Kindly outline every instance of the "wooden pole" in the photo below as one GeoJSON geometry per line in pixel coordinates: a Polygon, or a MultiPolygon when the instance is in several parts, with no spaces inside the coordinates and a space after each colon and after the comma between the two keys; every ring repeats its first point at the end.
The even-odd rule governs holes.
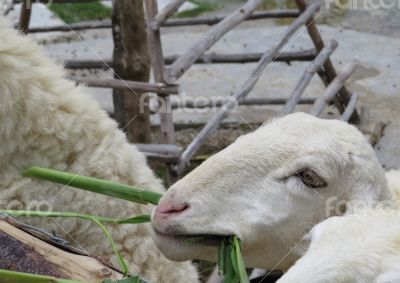
{"type": "MultiPolygon", "coordinates": [[[[181,108],[198,108],[221,107],[229,101],[229,99],[219,100],[213,100],[211,99],[206,101],[202,100],[196,101],[196,97],[192,98],[186,98],[182,100],[176,101],[171,101],[171,105],[172,109],[181,108]]],[[[287,99],[283,98],[246,98],[239,101],[238,103],[240,106],[257,105],[281,105],[287,103],[287,99]]],[[[298,101],[298,104],[313,104],[316,99],[314,98],[303,98],[298,101]]],[[[154,110],[155,113],[158,110],[154,110]]]]}
{"type": "MultiPolygon", "coordinates": [[[[154,75],[154,80],[158,83],[172,82],[166,78],[165,71],[164,60],[161,43],[161,37],[159,28],[155,30],[151,28],[151,22],[158,13],[157,0],[145,0],[145,7],[147,27],[147,39],[149,44],[151,61],[154,75]]],[[[173,118],[170,103],[171,103],[169,95],[164,95],[157,93],[159,100],[158,100],[160,108],[159,114],[160,118],[160,128],[164,143],[169,144],[175,144],[175,132],[173,118]]],[[[168,170],[166,183],[171,184],[175,182],[175,178],[173,175],[171,170],[168,170]]]]}
{"type": "Polygon", "coordinates": [[[332,101],[335,96],[343,86],[345,81],[350,77],[354,70],[356,66],[357,65],[352,63],[345,66],[343,69],[329,85],[325,91],[322,95],[318,97],[312,108],[310,113],[315,116],[320,117],[322,114],[325,107],[332,101]]]}
{"type": "MultiPolygon", "coordinates": [[[[173,19],[169,19],[162,24],[163,27],[174,27],[178,26],[199,25],[213,25],[217,24],[226,18],[226,16],[214,16],[212,17],[208,16],[206,17],[189,18],[173,19]]],[[[245,20],[255,20],[277,18],[297,18],[300,14],[299,10],[290,9],[287,10],[281,10],[261,11],[257,11],[247,16],[245,20]]]]}
{"type": "MultiPolygon", "coordinates": [[[[150,62],[149,51],[146,38],[145,22],[143,1],[119,0],[113,1],[112,21],[113,25],[112,30],[114,45],[113,60],[114,72],[114,76],[117,80],[112,83],[128,86],[123,80],[148,82],[150,77],[150,62]]],[[[146,100],[147,94],[142,91],[138,91],[128,87],[122,88],[113,88],[114,115],[120,126],[126,132],[128,139],[132,142],[147,143],[151,143],[151,136],[150,113],[148,103],[142,103],[146,100]],[[133,118],[136,121],[132,122],[133,118]]]]}
{"type": "Polygon", "coordinates": [[[26,34],[27,32],[28,34],[29,25],[32,9],[32,5],[31,0],[24,0],[22,3],[21,8],[19,22],[18,27],[21,32],[26,34]]]}
{"type": "Polygon", "coordinates": [[[290,24],[280,42],[271,50],[266,51],[262,58],[260,60],[250,76],[242,86],[239,91],[236,92],[232,95],[230,100],[219,109],[200,132],[193,140],[185,150],[183,153],[180,161],[176,168],[177,174],[182,174],[190,160],[209,135],[210,135],[214,132],[225,117],[227,117],[236,105],[238,101],[242,99],[252,90],[260,76],[268,64],[274,60],[278,56],[279,52],[283,47],[295,33],[315,12],[319,10],[320,6],[319,2],[316,2],[307,7],[303,14],[290,24]]]}
{"type": "Polygon", "coordinates": [[[200,39],[196,41],[188,48],[186,52],[173,63],[169,69],[169,75],[171,79],[175,80],[184,74],[184,73],[196,60],[199,57],[214,44],[224,35],[230,30],[245,20],[262,2],[262,0],[249,0],[249,1],[233,13],[220,22],[203,35],[200,39]]]}
{"type": "MultiPolygon", "coordinates": [[[[312,17],[306,22],[306,26],[309,34],[317,51],[320,52],[324,46],[322,38],[315,23],[315,19],[312,17]]],[[[338,95],[332,100],[341,113],[343,112],[350,99],[350,94],[345,87],[342,87],[338,95]]],[[[324,73],[326,77],[320,73],[319,74],[326,85],[330,84],[334,80],[336,76],[336,72],[334,66],[329,58],[324,65],[324,73]]],[[[303,11],[307,6],[305,0],[295,0],[296,3],[300,11],[303,11]]],[[[352,116],[350,120],[351,122],[355,123],[359,122],[359,114],[355,111],[352,116]]]]}
{"type": "Polygon", "coordinates": [[[129,90],[129,95],[137,95],[132,91],[143,92],[155,92],[163,94],[178,94],[179,90],[177,86],[169,86],[159,83],[149,83],[133,81],[116,79],[89,79],[85,78],[85,79],[81,78],[77,79],[73,78],[72,80],[90,87],[108,88],[117,89],[129,90]]]}
{"type": "Polygon", "coordinates": [[[289,99],[286,104],[282,110],[280,114],[283,116],[293,112],[301,97],[301,96],[313,77],[316,72],[321,69],[324,63],[338,46],[338,42],[335,40],[331,40],[321,51],[313,62],[307,67],[298,83],[297,84],[289,99]]]}
{"type": "MultiPolygon", "coordinates": [[[[92,29],[111,28],[112,25],[110,20],[97,20],[95,21],[84,21],[77,23],[71,23],[68,28],[64,25],[60,25],[45,27],[37,27],[29,29],[29,33],[48,32],[55,31],[68,32],[72,30],[78,31],[79,30],[92,29]]],[[[207,17],[189,18],[169,19],[165,21],[162,25],[162,27],[175,27],[180,26],[203,25],[214,25],[222,21],[226,16],[207,17]]],[[[256,20],[272,18],[297,18],[300,14],[299,10],[283,10],[263,11],[255,12],[247,17],[246,20],[256,20]]]]}
{"type": "Polygon", "coordinates": [[[159,29],[162,24],[166,21],[168,17],[172,16],[180,7],[186,0],[174,0],[170,2],[163,8],[163,10],[158,13],[153,19],[151,22],[151,28],[154,29],[159,29]]]}
{"type": "MultiPolygon", "coordinates": [[[[254,53],[232,54],[206,53],[198,58],[195,62],[197,64],[211,64],[215,63],[222,64],[233,64],[254,63],[259,61],[263,54],[264,53],[254,53]]],[[[64,67],[70,69],[106,69],[113,66],[113,62],[109,58],[104,60],[64,60],[64,67]]],[[[286,62],[288,63],[294,61],[310,61],[315,59],[316,53],[314,49],[308,49],[310,50],[298,51],[283,52],[276,58],[275,62],[286,62]]],[[[164,64],[170,64],[174,62],[180,55],[169,55],[164,57],[164,64]]]]}
{"type": "Polygon", "coordinates": [[[340,119],[340,120],[345,121],[349,121],[349,120],[351,117],[356,108],[357,103],[359,96],[357,92],[353,92],[350,98],[350,100],[347,106],[340,119]]]}

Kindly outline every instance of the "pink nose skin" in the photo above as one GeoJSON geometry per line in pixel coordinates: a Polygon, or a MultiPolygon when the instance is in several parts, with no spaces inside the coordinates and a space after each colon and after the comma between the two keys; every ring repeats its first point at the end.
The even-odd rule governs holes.
{"type": "Polygon", "coordinates": [[[166,203],[162,202],[161,204],[160,202],[156,208],[155,213],[156,218],[157,217],[162,217],[164,218],[176,214],[180,213],[184,211],[189,208],[188,204],[185,203],[173,204],[165,202],[166,203]]]}

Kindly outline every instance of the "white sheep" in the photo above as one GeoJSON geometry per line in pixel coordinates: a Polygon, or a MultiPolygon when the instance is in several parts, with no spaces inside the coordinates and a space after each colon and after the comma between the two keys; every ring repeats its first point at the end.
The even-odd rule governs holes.
{"type": "MultiPolygon", "coordinates": [[[[162,185],[149,168],[143,154],[138,151],[136,147],[128,143],[125,136],[116,125],[89,95],[84,88],[76,87],[74,83],[63,78],[63,70],[42,53],[38,45],[28,38],[18,35],[4,20],[0,19],[0,164],[1,171],[0,182],[1,208],[40,209],[51,209],[57,211],[72,211],[120,218],[148,213],[151,207],[130,203],[91,193],[55,185],[49,182],[34,180],[22,177],[21,173],[32,165],[54,168],[147,188],[159,192],[163,191],[162,185]]],[[[151,282],[197,282],[197,275],[194,267],[189,263],[175,263],[168,260],[159,252],[152,239],[150,225],[110,226],[111,233],[129,264],[129,268],[132,273],[137,273],[151,282]]],[[[96,225],[86,222],[69,219],[32,219],[31,222],[56,231],[63,236],[67,235],[70,242],[80,246],[92,254],[98,255],[107,260],[113,259],[113,253],[106,238],[96,225]]]]}
{"type": "Polygon", "coordinates": [[[346,283],[353,282],[362,283],[366,282],[385,283],[395,283],[400,281],[400,210],[391,210],[373,209],[342,217],[332,217],[315,226],[305,240],[311,242],[307,251],[289,270],[277,283],[346,283]]]}
{"type": "Polygon", "coordinates": [[[352,213],[361,207],[374,207],[383,202],[387,205],[397,206],[388,187],[384,172],[366,138],[353,126],[341,121],[320,119],[304,113],[295,113],[272,121],[253,132],[239,138],[230,146],[211,157],[182,179],[173,185],[163,197],[152,215],[152,223],[157,244],[166,256],[175,260],[183,260],[194,258],[216,260],[215,236],[236,234],[242,241],[242,247],[245,262],[248,267],[287,270],[301,255],[302,248],[301,241],[314,225],[332,216],[352,213]],[[194,235],[206,235],[205,241],[190,245],[185,244],[185,239],[194,235]]]}

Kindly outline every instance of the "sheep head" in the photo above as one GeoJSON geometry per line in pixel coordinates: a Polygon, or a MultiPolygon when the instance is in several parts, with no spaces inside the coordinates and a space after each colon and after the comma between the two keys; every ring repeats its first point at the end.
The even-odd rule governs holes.
{"type": "Polygon", "coordinates": [[[195,258],[216,261],[218,236],[236,234],[242,241],[242,247],[245,264],[250,267],[285,269],[294,263],[298,256],[285,256],[304,236],[316,224],[328,217],[338,214],[337,204],[344,201],[357,201],[373,207],[379,200],[391,199],[386,183],[384,173],[377,160],[373,150],[364,137],[356,128],[341,121],[320,119],[304,113],[296,113],[274,120],[251,133],[240,137],[231,145],[208,159],[182,179],[173,185],[163,197],[153,213],[152,222],[156,242],[163,253],[172,260],[184,260],[195,258]],[[203,241],[188,244],[185,240],[200,235],[205,237],[203,241]]]}

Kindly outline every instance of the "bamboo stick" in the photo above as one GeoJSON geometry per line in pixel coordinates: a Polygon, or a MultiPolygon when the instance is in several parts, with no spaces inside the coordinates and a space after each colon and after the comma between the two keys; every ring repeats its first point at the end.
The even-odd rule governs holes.
{"type": "Polygon", "coordinates": [[[313,62],[307,67],[298,83],[297,84],[289,99],[284,107],[280,113],[282,116],[293,112],[301,97],[304,91],[310,82],[315,73],[320,70],[325,62],[337,47],[339,43],[335,40],[331,40],[321,51],[313,62]]]}
{"type": "Polygon", "coordinates": [[[350,77],[354,70],[356,66],[357,65],[352,63],[347,65],[343,68],[343,69],[329,85],[325,91],[322,95],[318,97],[312,108],[310,113],[315,116],[320,117],[323,112],[323,111],[327,104],[329,104],[338,92],[343,86],[345,81],[350,77]]]}
{"type": "MultiPolygon", "coordinates": [[[[206,53],[198,58],[194,63],[201,64],[208,64],[217,63],[221,64],[240,63],[249,63],[258,62],[261,57],[262,57],[263,53],[254,53],[232,54],[206,53]]],[[[108,67],[112,67],[113,63],[111,59],[107,59],[103,60],[66,60],[63,62],[65,68],[70,69],[107,69],[108,67]]],[[[289,52],[283,52],[276,58],[275,62],[307,61],[315,60],[316,53],[314,49],[309,49],[309,50],[289,52]]],[[[170,64],[176,60],[180,55],[169,55],[164,57],[164,64],[170,64]]]]}
{"type": "Polygon", "coordinates": [[[213,45],[224,35],[233,28],[239,24],[259,6],[262,2],[262,0],[249,0],[249,1],[233,13],[213,27],[190,46],[185,53],[174,62],[169,69],[169,77],[174,80],[178,79],[196,60],[200,56],[213,45]]]}
{"type": "Polygon", "coordinates": [[[169,3],[155,16],[151,22],[151,28],[154,29],[159,29],[159,28],[167,19],[169,17],[175,13],[186,0],[174,0],[169,3]]]}
{"type": "MultiPolygon", "coordinates": [[[[273,50],[266,51],[249,78],[246,81],[239,91],[235,92],[232,97],[237,101],[239,101],[245,97],[253,88],[266,66],[276,58],[283,47],[295,33],[315,12],[319,10],[320,5],[317,1],[308,7],[287,29],[283,37],[273,50]]],[[[193,140],[185,150],[182,155],[179,163],[176,168],[177,173],[181,174],[187,166],[190,159],[204,142],[208,136],[212,134],[217,128],[224,118],[228,116],[231,111],[235,103],[230,98],[230,101],[222,106],[193,140]]]]}
{"type": "Polygon", "coordinates": [[[349,121],[349,120],[351,117],[356,108],[357,103],[359,96],[357,92],[353,92],[350,98],[350,100],[347,106],[340,119],[340,120],[345,121],[349,121]]]}
{"type": "Polygon", "coordinates": [[[78,78],[80,79],[71,78],[72,80],[90,87],[108,88],[119,89],[129,89],[139,91],[148,92],[152,92],[164,94],[178,94],[179,90],[177,86],[168,86],[164,84],[158,83],[151,83],[132,81],[127,80],[109,79],[86,79],[78,78]]]}

